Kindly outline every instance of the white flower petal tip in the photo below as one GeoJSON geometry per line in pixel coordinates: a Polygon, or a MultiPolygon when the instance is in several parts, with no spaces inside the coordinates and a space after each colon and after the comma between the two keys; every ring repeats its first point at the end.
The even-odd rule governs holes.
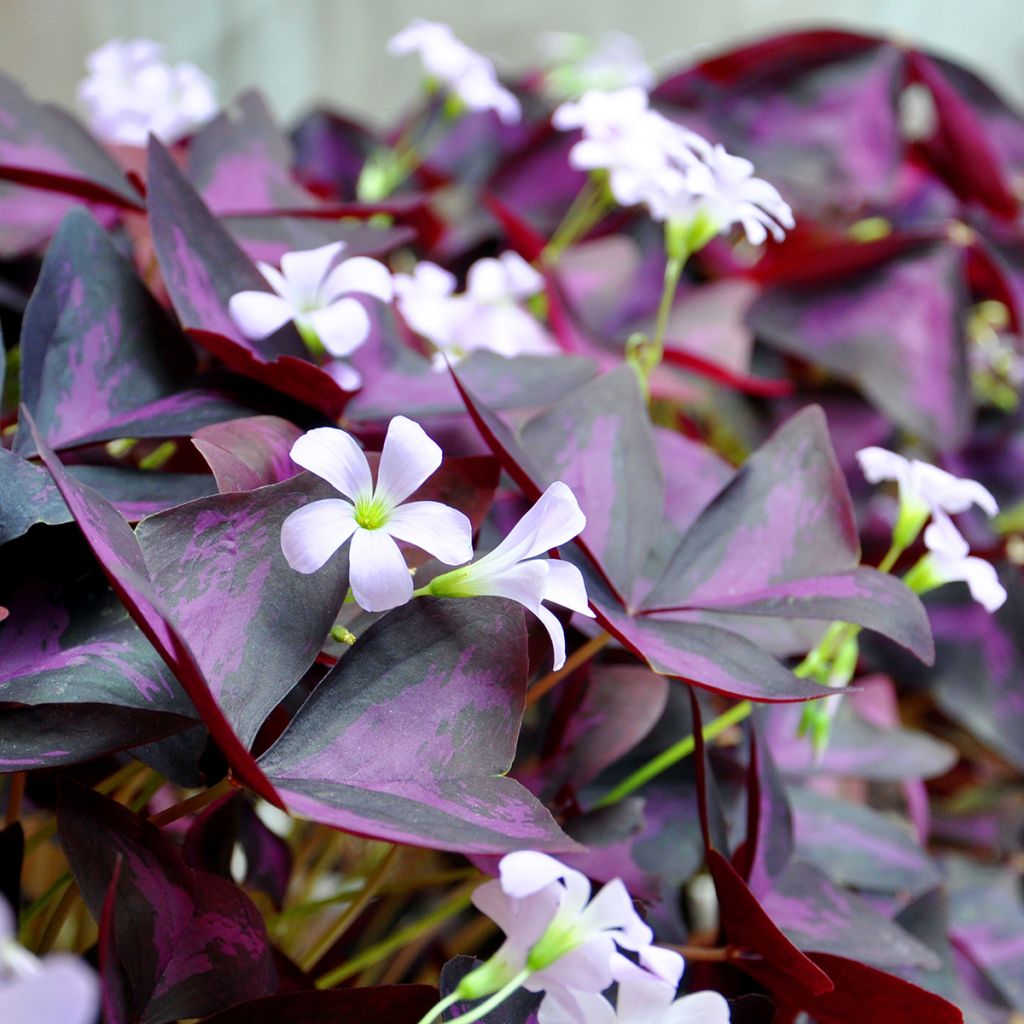
{"type": "Polygon", "coordinates": [[[112,143],[142,146],[151,133],[167,144],[177,141],[213,117],[218,110],[213,82],[191,63],[172,65],[163,62],[161,45],[146,39],[127,40],[113,39],[86,57],[87,74],[78,87],[78,98],[85,109],[92,129],[97,136],[112,143]]]}
{"type": "Polygon", "coordinates": [[[514,124],[521,120],[521,108],[517,98],[499,83],[492,62],[459,40],[448,25],[415,18],[408,26],[390,39],[387,45],[388,52],[394,55],[418,54],[428,75],[438,80],[470,110],[493,110],[503,123],[514,124]]]}
{"type": "MultiPolygon", "coordinates": [[[[522,306],[523,301],[541,293],[546,285],[544,277],[515,252],[508,251],[496,258],[486,257],[474,263],[468,272],[466,291],[457,295],[455,278],[436,265],[426,262],[418,263],[413,274],[396,274],[395,287],[398,308],[409,326],[431,342],[453,365],[473,351],[488,350],[507,358],[528,355],[545,356],[561,352],[554,339],[535,317],[522,306]]],[[[443,370],[446,364],[435,359],[435,369],[443,370]]]]}
{"type": "Polygon", "coordinates": [[[636,85],[609,92],[588,91],[576,102],[564,103],[553,114],[552,125],[561,130],[582,129],[582,138],[570,152],[570,164],[581,170],[607,170],[611,192],[622,206],[645,204],[655,219],[680,225],[691,238],[691,249],[700,247],[716,234],[727,232],[739,224],[751,244],[761,244],[769,233],[777,240],[784,238],[784,230],[795,226],[792,211],[772,184],[753,176],[754,165],[649,109],[647,91],[636,85]]]}
{"type": "Polygon", "coordinates": [[[405,503],[405,499],[441,465],[442,451],[415,422],[399,415],[389,423],[375,485],[369,464],[357,442],[344,430],[326,427],[313,429],[295,441],[290,452],[293,462],[323,478],[349,500],[325,499],[312,502],[292,512],[282,524],[281,549],[291,568],[307,574],[318,571],[345,542],[351,540],[349,555],[349,578],[355,601],[367,611],[385,611],[407,602],[412,597],[412,579],[396,540],[414,544],[448,564],[457,564],[472,557],[472,525],[464,514],[441,503],[429,501],[405,503]]]}
{"type": "Polygon", "coordinates": [[[584,579],[579,569],[567,562],[537,557],[572,540],[585,528],[586,519],[571,489],[562,482],[552,483],[497,547],[471,564],[435,578],[429,585],[431,594],[444,597],[498,596],[514,600],[540,619],[552,641],[555,671],[565,663],[565,638],[561,623],[542,602],[550,602],[591,617],[584,579]]]}
{"type": "Polygon", "coordinates": [[[316,343],[334,357],[348,356],[365,342],[371,330],[369,315],[354,295],[366,296],[389,303],[394,295],[394,283],[389,270],[380,262],[361,256],[342,258],[346,243],[339,241],[312,249],[289,252],[282,255],[280,271],[265,264],[258,265],[272,292],[248,291],[235,294],[229,301],[229,315],[243,335],[252,340],[261,340],[291,320],[310,344],[316,343]]]}

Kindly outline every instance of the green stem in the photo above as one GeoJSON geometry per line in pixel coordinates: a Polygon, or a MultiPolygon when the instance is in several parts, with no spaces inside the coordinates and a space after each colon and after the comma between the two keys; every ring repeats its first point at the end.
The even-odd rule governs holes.
{"type": "Polygon", "coordinates": [[[332,948],[367,905],[380,888],[398,853],[399,847],[393,844],[366,878],[363,887],[334,924],[321,938],[304,958],[301,965],[305,971],[311,970],[332,948]]]}
{"type": "Polygon", "coordinates": [[[661,362],[663,356],[665,336],[674,299],[686,260],[685,256],[669,256],[665,268],[663,289],[658,310],[654,336],[652,340],[647,375],[661,362]]]}
{"type": "MultiPolygon", "coordinates": [[[[614,805],[678,762],[684,759],[694,752],[696,743],[695,735],[691,734],[674,744],[632,773],[595,803],[594,809],[614,805]]],[[[742,701],[706,725],[701,732],[706,743],[710,742],[731,727],[745,720],[754,708],[750,701],[742,701]]]]}
{"type": "Polygon", "coordinates": [[[546,266],[556,262],[567,248],[584,235],[600,220],[607,208],[608,203],[604,182],[591,177],[576,196],[565,215],[542,252],[539,261],[546,266]]]}
{"type": "Polygon", "coordinates": [[[440,1001],[426,1014],[421,1018],[418,1024],[429,1024],[442,1015],[444,1011],[458,1001],[459,997],[456,990],[440,1001]]]}
{"type": "Polygon", "coordinates": [[[468,907],[472,890],[476,888],[476,881],[457,890],[455,895],[427,916],[396,932],[387,939],[369,948],[316,980],[316,988],[321,989],[332,988],[348,978],[375,964],[399,949],[442,924],[468,907]]]}
{"type": "Polygon", "coordinates": [[[502,1003],[521,987],[524,981],[528,979],[532,972],[528,969],[524,969],[502,988],[477,1007],[451,1020],[448,1024],[471,1024],[483,1017],[502,1003]]]}

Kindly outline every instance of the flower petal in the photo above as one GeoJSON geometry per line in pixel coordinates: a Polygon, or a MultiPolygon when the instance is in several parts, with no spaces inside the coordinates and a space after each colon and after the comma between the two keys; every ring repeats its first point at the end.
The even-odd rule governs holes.
{"type": "Polygon", "coordinates": [[[493,880],[475,889],[472,900],[477,909],[492,919],[506,935],[503,951],[524,962],[529,950],[544,933],[557,912],[562,889],[555,881],[537,892],[522,898],[514,898],[505,893],[499,881],[493,880]]]}
{"type": "Polygon", "coordinates": [[[551,559],[546,561],[548,571],[543,594],[543,600],[547,600],[592,618],[596,616],[589,607],[587,594],[583,577],[578,567],[564,560],[551,559]]]}
{"type": "Polygon", "coordinates": [[[369,334],[370,324],[369,318],[365,310],[357,300],[350,298],[342,298],[325,308],[307,314],[308,321],[326,350],[334,357],[348,356],[365,342],[369,334]]]}
{"type": "Polygon", "coordinates": [[[576,991],[554,985],[546,993],[537,1011],[537,1024],[616,1024],[618,1017],[616,1011],[604,997],[597,993],[576,991]]]}
{"type": "Polygon", "coordinates": [[[659,1024],[730,1024],[731,1017],[729,1004],[722,995],[717,992],[705,990],[682,997],[674,1002],[663,1017],[659,1019],[659,1024]]]}
{"type": "Polygon", "coordinates": [[[549,561],[538,559],[506,566],[502,565],[490,569],[478,569],[479,562],[467,568],[466,574],[459,582],[474,596],[495,596],[508,598],[522,605],[536,615],[543,599],[548,573],[549,561]]]}
{"type": "Polygon", "coordinates": [[[578,535],[586,526],[586,518],[570,488],[563,482],[557,481],[548,487],[532,508],[528,510],[500,544],[485,558],[503,562],[514,562],[535,556],[557,547],[578,535]]]}
{"type": "Polygon", "coordinates": [[[350,584],[356,601],[364,610],[373,612],[390,610],[406,603],[411,599],[413,588],[412,579],[404,558],[394,539],[382,529],[368,530],[359,528],[354,532],[349,558],[350,570],[349,574],[350,584]]]}
{"type": "Polygon", "coordinates": [[[459,565],[470,560],[473,554],[472,543],[472,526],[468,518],[461,512],[439,502],[429,501],[418,501],[403,504],[391,513],[385,528],[393,537],[421,548],[448,565],[459,565]]]}
{"type": "Polygon", "coordinates": [[[510,897],[522,898],[538,891],[560,879],[564,879],[570,874],[580,876],[586,884],[589,892],[589,882],[580,873],[566,866],[547,854],[530,850],[522,850],[505,855],[499,863],[499,875],[502,888],[510,897]]]}
{"type": "Polygon", "coordinates": [[[396,507],[417,489],[442,463],[442,450],[417,423],[403,416],[396,416],[390,422],[381,455],[375,493],[396,507]]]}
{"type": "Polygon", "coordinates": [[[884,480],[896,480],[902,484],[907,480],[910,470],[910,461],[898,454],[876,446],[869,446],[856,452],[856,458],[865,477],[869,483],[876,484],[884,480]]]}
{"type": "Polygon", "coordinates": [[[564,630],[558,618],[548,609],[542,605],[535,609],[531,609],[548,632],[553,647],[553,661],[552,670],[557,671],[563,667],[566,659],[565,638],[564,630]]]}
{"type": "Polygon", "coordinates": [[[606,884],[581,913],[579,923],[581,931],[591,935],[610,930],[621,930],[621,934],[616,934],[616,940],[622,948],[638,950],[651,944],[653,937],[651,930],[637,915],[630,897],[621,879],[615,878],[606,884]]]}
{"type": "Polygon", "coordinates": [[[287,300],[268,292],[258,291],[244,291],[231,296],[228,308],[231,319],[245,337],[254,340],[260,340],[275,332],[294,317],[294,310],[287,300]]]}
{"type": "Polygon", "coordinates": [[[258,261],[257,266],[261,273],[278,295],[286,298],[288,294],[288,286],[284,277],[278,269],[271,265],[262,261],[258,261]]]}
{"type": "Polygon", "coordinates": [[[297,440],[291,448],[290,456],[294,462],[330,483],[341,493],[354,500],[362,494],[369,494],[372,490],[372,475],[365,455],[351,435],[337,428],[323,427],[309,431],[297,440]]]}
{"type": "Polygon", "coordinates": [[[29,977],[3,982],[0,986],[0,1020],[25,1024],[93,1024],[99,1009],[99,986],[95,975],[83,962],[72,956],[64,954],[53,954],[45,959],[39,972],[29,977]]]}
{"type": "Polygon", "coordinates": [[[613,958],[613,972],[618,982],[617,1002],[618,1018],[623,1021],[656,1021],[661,1024],[675,996],[676,985],[671,986],[647,973],[617,953],[613,958]]]}
{"type": "Polygon", "coordinates": [[[356,256],[342,261],[329,273],[324,283],[323,292],[328,301],[344,294],[354,292],[371,296],[385,302],[390,302],[394,296],[394,284],[391,273],[385,265],[379,261],[368,257],[356,256]]]}
{"type": "Polygon", "coordinates": [[[309,503],[289,515],[281,526],[281,547],[285,557],[292,569],[305,574],[310,574],[321,568],[355,531],[354,508],[350,503],[341,499],[326,499],[309,503]]]}
{"type": "Polygon", "coordinates": [[[295,298],[300,295],[311,298],[318,293],[331,266],[346,246],[344,242],[339,241],[312,249],[285,253],[280,262],[282,272],[288,284],[290,297],[295,298]]]}
{"type": "Polygon", "coordinates": [[[578,991],[599,993],[609,986],[613,979],[610,965],[615,946],[612,936],[606,933],[601,933],[569,951],[527,980],[523,986],[529,990],[534,991],[555,985],[578,991]]]}
{"type": "Polygon", "coordinates": [[[333,359],[325,363],[323,368],[344,391],[354,391],[362,387],[362,377],[358,370],[342,360],[333,359]]]}

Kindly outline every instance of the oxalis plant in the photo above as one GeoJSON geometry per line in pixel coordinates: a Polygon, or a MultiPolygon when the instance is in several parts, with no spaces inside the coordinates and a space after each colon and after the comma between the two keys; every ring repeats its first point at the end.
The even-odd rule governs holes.
{"type": "Polygon", "coordinates": [[[0,1020],[5,1024],[433,1024],[922,1024],[1006,1024],[1024,1012],[1024,920],[1019,843],[1024,825],[1024,420],[1020,411],[1024,119],[976,74],[906,44],[833,30],[781,35],[657,76],[629,37],[547,37],[540,69],[511,82],[443,25],[417,20],[393,38],[383,59],[422,60],[426,87],[411,113],[386,134],[322,109],[285,134],[255,91],[219,109],[212,81],[192,65],[168,65],[155,42],[115,40],[89,57],[77,120],[0,77],[0,325],[3,335],[0,623],[0,1020]]]}

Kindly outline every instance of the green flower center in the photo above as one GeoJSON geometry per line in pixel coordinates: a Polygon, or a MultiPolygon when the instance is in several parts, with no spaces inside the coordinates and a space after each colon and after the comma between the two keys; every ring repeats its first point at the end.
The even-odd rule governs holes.
{"type": "Polygon", "coordinates": [[[362,496],[356,499],[354,507],[355,511],[354,518],[359,527],[369,530],[375,530],[385,526],[390,516],[391,509],[389,504],[379,497],[369,496],[362,496]]]}

